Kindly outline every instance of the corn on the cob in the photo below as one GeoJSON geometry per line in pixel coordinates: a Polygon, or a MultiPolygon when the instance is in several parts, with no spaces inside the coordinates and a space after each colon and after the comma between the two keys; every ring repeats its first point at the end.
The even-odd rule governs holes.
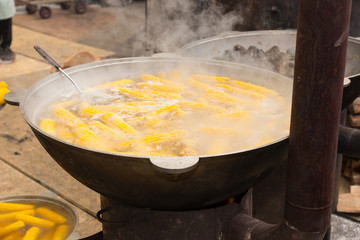
{"type": "Polygon", "coordinates": [[[207,75],[193,74],[192,76],[195,80],[199,80],[214,81],[221,83],[226,83],[228,82],[230,78],[229,77],[225,77],[215,76],[207,75]]]}
{"type": "Polygon", "coordinates": [[[155,91],[166,92],[171,92],[180,93],[184,90],[181,87],[169,85],[159,84],[155,83],[155,84],[147,82],[141,82],[143,83],[138,83],[137,86],[138,87],[146,89],[150,89],[155,91]]]}
{"type": "Polygon", "coordinates": [[[142,74],[141,76],[141,80],[148,81],[150,81],[159,83],[170,86],[174,86],[181,87],[178,83],[173,82],[156,76],[147,74],[142,74]]]}
{"type": "Polygon", "coordinates": [[[0,237],[2,237],[17,230],[22,228],[25,227],[25,223],[22,221],[17,221],[15,222],[10,224],[0,229],[0,237]]]}
{"type": "Polygon", "coordinates": [[[165,104],[161,102],[145,101],[137,102],[139,101],[135,102],[128,102],[124,103],[125,105],[136,106],[151,106],[158,105],[162,105],[165,104]]]}
{"type": "Polygon", "coordinates": [[[143,91],[155,99],[164,99],[171,100],[182,99],[183,97],[183,96],[177,93],[173,92],[169,92],[153,91],[143,91]]]}
{"type": "Polygon", "coordinates": [[[61,119],[64,121],[65,125],[71,128],[85,127],[86,125],[82,120],[77,117],[72,113],[64,108],[60,107],[54,109],[54,113],[57,118],[61,119]]]}
{"type": "Polygon", "coordinates": [[[250,97],[256,99],[263,100],[266,96],[260,93],[254,92],[256,91],[251,91],[239,88],[225,84],[217,84],[214,86],[219,87],[225,89],[230,92],[233,93],[238,93],[242,95],[250,97]]]}
{"type": "Polygon", "coordinates": [[[75,130],[74,135],[77,137],[74,143],[78,145],[83,147],[94,148],[101,150],[107,151],[111,151],[112,149],[104,143],[100,137],[94,132],[87,128],[83,127],[75,130]]]}
{"type": "Polygon", "coordinates": [[[13,220],[16,214],[25,214],[32,215],[36,212],[32,209],[29,210],[17,211],[4,214],[0,215],[0,221],[6,221],[13,220]]]}
{"type": "Polygon", "coordinates": [[[215,100],[224,103],[238,103],[242,105],[249,106],[258,106],[259,104],[259,102],[247,100],[243,100],[232,97],[225,93],[221,92],[218,92],[210,91],[206,93],[205,92],[204,97],[210,100],[215,100]]]}
{"type": "Polygon", "coordinates": [[[110,136],[111,136],[112,139],[117,140],[122,140],[124,137],[117,131],[98,121],[93,121],[88,123],[89,127],[92,127],[96,129],[95,132],[99,132],[104,133],[110,136]]]}
{"type": "Polygon", "coordinates": [[[53,120],[49,119],[43,119],[40,123],[40,129],[47,133],[51,135],[55,135],[56,134],[55,127],[55,122],[53,120]]]}
{"type": "Polygon", "coordinates": [[[106,112],[108,113],[103,114],[101,118],[102,121],[109,125],[114,126],[120,130],[128,134],[132,135],[136,135],[138,134],[137,130],[136,130],[122,119],[122,118],[115,114],[110,112],[106,112]]]}
{"type": "Polygon", "coordinates": [[[188,110],[202,111],[206,111],[210,112],[219,113],[227,112],[227,110],[225,108],[214,106],[209,105],[201,103],[196,102],[182,101],[177,104],[182,108],[188,110]]]}
{"type": "Polygon", "coordinates": [[[253,84],[237,80],[231,80],[230,79],[229,84],[232,85],[248,90],[251,90],[264,95],[271,96],[277,96],[278,94],[278,93],[270,89],[253,84]]]}
{"type": "Polygon", "coordinates": [[[0,81],[0,88],[8,88],[8,86],[4,81],[0,81]]]}
{"type": "Polygon", "coordinates": [[[123,112],[124,114],[131,113],[135,113],[144,112],[148,111],[148,108],[135,107],[131,106],[123,106],[105,105],[97,105],[96,107],[101,110],[109,111],[110,112],[122,114],[123,112]]]}
{"type": "Polygon", "coordinates": [[[34,205],[30,204],[11,203],[5,202],[0,202],[0,212],[5,212],[16,211],[27,210],[34,209],[34,205]]]}
{"type": "Polygon", "coordinates": [[[153,99],[152,97],[142,92],[130,89],[124,88],[117,88],[117,90],[118,92],[134,98],[139,99],[150,101],[154,100],[153,99]]]}
{"type": "Polygon", "coordinates": [[[71,143],[73,143],[75,139],[75,137],[71,130],[67,127],[65,125],[61,125],[57,124],[57,131],[56,136],[63,140],[64,141],[71,143]]]}
{"type": "Polygon", "coordinates": [[[0,88],[0,106],[4,104],[5,102],[4,95],[8,93],[9,92],[10,92],[7,88],[3,87],[4,88],[0,88]]]}
{"type": "Polygon", "coordinates": [[[61,224],[67,221],[67,219],[63,216],[62,215],[51,210],[43,207],[40,207],[35,210],[37,214],[45,218],[58,224],[61,224]]]}
{"type": "Polygon", "coordinates": [[[30,227],[32,228],[28,229],[23,239],[21,240],[36,240],[40,234],[41,231],[40,228],[36,227],[30,227]]]}
{"type": "Polygon", "coordinates": [[[163,116],[174,112],[177,117],[184,115],[184,111],[181,110],[178,105],[173,104],[175,105],[169,105],[158,109],[145,115],[145,117],[148,116],[157,117],[161,117],[163,116]]]}
{"type": "Polygon", "coordinates": [[[187,132],[184,130],[174,130],[172,131],[154,134],[149,136],[142,137],[141,140],[145,142],[146,143],[152,143],[150,144],[157,143],[166,143],[178,140],[185,136],[187,132]]]}
{"type": "Polygon", "coordinates": [[[21,221],[22,221],[26,224],[28,224],[34,226],[49,228],[51,228],[55,226],[55,222],[40,218],[24,214],[17,214],[16,216],[15,214],[15,219],[21,221]]]}
{"type": "Polygon", "coordinates": [[[87,118],[92,118],[97,115],[100,116],[106,113],[106,111],[98,108],[92,107],[84,107],[86,108],[82,108],[80,112],[80,115],[87,118]]]}
{"type": "Polygon", "coordinates": [[[65,240],[68,234],[69,230],[69,226],[64,224],[59,226],[55,229],[54,234],[52,239],[55,240],[65,240]]]}
{"type": "Polygon", "coordinates": [[[15,231],[17,232],[13,232],[9,234],[7,234],[4,238],[3,236],[2,240],[10,240],[23,239],[23,234],[19,232],[15,231]]]}
{"type": "Polygon", "coordinates": [[[191,79],[189,80],[191,85],[198,89],[204,91],[202,92],[207,92],[211,90],[215,90],[215,88],[210,85],[203,83],[193,79],[191,79]]]}
{"type": "Polygon", "coordinates": [[[109,88],[120,87],[122,87],[128,85],[130,85],[134,83],[135,82],[131,79],[122,79],[120,80],[114,81],[107,83],[95,86],[89,89],[109,88]]]}

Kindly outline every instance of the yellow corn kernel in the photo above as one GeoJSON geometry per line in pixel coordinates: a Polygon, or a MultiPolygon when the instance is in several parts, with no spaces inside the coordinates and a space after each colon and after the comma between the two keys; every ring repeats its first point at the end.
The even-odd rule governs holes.
{"type": "Polygon", "coordinates": [[[34,215],[35,211],[32,209],[29,210],[17,211],[4,214],[0,215],[0,222],[2,221],[6,221],[13,220],[16,214],[23,214],[34,215]]]}
{"type": "Polygon", "coordinates": [[[131,97],[134,97],[138,99],[146,100],[150,101],[154,99],[153,98],[146,94],[139,91],[134,90],[130,89],[122,88],[118,88],[117,91],[119,91],[119,92],[131,97]]]}
{"type": "Polygon", "coordinates": [[[40,228],[36,227],[31,227],[26,233],[23,239],[21,240],[36,240],[40,234],[40,228]]]}
{"type": "Polygon", "coordinates": [[[47,133],[51,135],[55,135],[56,131],[55,130],[55,122],[53,120],[49,119],[43,119],[40,123],[40,129],[47,133]]]}
{"type": "Polygon", "coordinates": [[[40,207],[35,210],[37,214],[45,218],[46,219],[50,220],[58,224],[62,224],[62,223],[66,222],[67,219],[63,216],[62,215],[51,210],[43,207],[40,207]]]}
{"type": "Polygon", "coordinates": [[[34,209],[34,206],[30,204],[11,203],[5,202],[0,202],[0,212],[5,212],[16,211],[27,210],[34,209]]]}
{"type": "Polygon", "coordinates": [[[55,240],[65,240],[68,234],[69,230],[69,226],[67,225],[61,225],[59,226],[55,229],[54,234],[52,239],[55,240]]]}
{"type": "Polygon", "coordinates": [[[74,133],[74,134],[77,138],[74,143],[77,145],[90,148],[95,148],[101,150],[108,151],[113,150],[105,144],[104,143],[98,136],[97,134],[89,129],[85,128],[78,128],[74,133]]]}
{"type": "Polygon", "coordinates": [[[69,130],[69,128],[63,125],[58,126],[57,124],[57,137],[58,137],[64,141],[71,143],[73,143],[73,142],[75,138],[74,134],[69,130]]]}
{"type": "Polygon", "coordinates": [[[178,105],[173,104],[175,105],[170,105],[160,108],[145,115],[145,117],[149,116],[154,117],[161,117],[165,115],[166,116],[171,113],[175,113],[175,116],[180,116],[184,115],[184,111],[181,110],[178,105]]]}
{"type": "Polygon", "coordinates": [[[126,133],[133,135],[137,135],[138,133],[137,131],[122,119],[122,118],[115,114],[110,112],[108,112],[101,116],[102,121],[106,123],[107,124],[117,127],[120,130],[126,133]]]}
{"type": "Polygon", "coordinates": [[[131,79],[122,79],[120,80],[111,82],[95,86],[89,89],[107,88],[122,87],[126,85],[130,85],[134,83],[135,82],[131,79]]]}
{"type": "Polygon", "coordinates": [[[141,82],[143,83],[139,83],[136,85],[140,88],[149,89],[156,91],[165,92],[171,92],[180,93],[184,90],[181,87],[169,85],[159,84],[155,84],[147,82],[141,82]]]}
{"type": "Polygon", "coordinates": [[[5,102],[4,95],[8,93],[9,92],[10,92],[7,88],[3,87],[4,88],[0,88],[0,106],[4,104],[5,104],[5,102]]]}
{"type": "Polygon", "coordinates": [[[22,221],[17,221],[15,222],[10,224],[0,229],[0,237],[2,237],[17,230],[22,228],[25,227],[25,223],[22,221]]]}
{"type": "Polygon", "coordinates": [[[182,101],[177,104],[182,108],[188,110],[205,111],[217,113],[221,113],[226,112],[228,111],[224,108],[215,106],[213,106],[201,103],[185,101],[182,101]]]}
{"type": "Polygon", "coordinates": [[[124,114],[132,113],[145,112],[149,110],[146,108],[137,107],[129,106],[123,106],[105,105],[99,105],[95,107],[99,108],[98,109],[107,111],[115,113],[124,114]]]}
{"type": "Polygon", "coordinates": [[[148,81],[157,82],[165,85],[172,86],[176,86],[180,87],[180,85],[179,84],[156,76],[147,74],[142,74],[140,78],[141,80],[148,81]]]}
{"type": "Polygon", "coordinates": [[[186,135],[187,132],[184,130],[172,130],[174,131],[165,132],[151,135],[144,137],[143,137],[140,139],[146,143],[165,143],[178,140],[179,139],[186,135]]]}
{"type": "Polygon", "coordinates": [[[260,93],[259,93],[252,91],[247,90],[235,87],[225,84],[217,84],[214,86],[219,87],[225,89],[230,92],[233,93],[238,93],[242,95],[247,96],[252,98],[261,100],[265,98],[266,96],[260,93]]]}
{"type": "Polygon", "coordinates": [[[15,219],[21,221],[22,221],[27,224],[36,226],[40,227],[51,228],[55,226],[55,222],[51,221],[36,217],[24,214],[17,214],[16,216],[15,214],[15,219]]]}
{"type": "Polygon", "coordinates": [[[270,89],[253,84],[237,80],[233,80],[229,81],[229,84],[232,85],[248,90],[252,90],[258,93],[269,96],[277,96],[278,94],[277,92],[270,89]]]}
{"type": "Polygon", "coordinates": [[[0,81],[0,88],[8,88],[8,86],[4,81],[0,81]]]}
{"type": "Polygon", "coordinates": [[[54,109],[54,113],[58,118],[62,119],[65,123],[65,125],[71,128],[85,127],[86,126],[84,122],[69,111],[64,108],[60,107],[54,109]]]}
{"type": "Polygon", "coordinates": [[[192,77],[196,80],[216,80],[214,81],[222,83],[226,83],[228,82],[230,78],[228,77],[211,76],[209,75],[201,75],[193,74],[192,77]]]}
{"type": "Polygon", "coordinates": [[[123,135],[122,135],[118,132],[104,124],[98,121],[93,121],[88,123],[90,127],[94,127],[95,128],[102,133],[104,133],[109,135],[113,138],[111,139],[119,140],[123,139],[123,135]]]}
{"type": "Polygon", "coordinates": [[[92,107],[84,107],[86,108],[82,108],[80,112],[80,115],[87,118],[91,118],[95,116],[96,115],[102,115],[106,113],[106,111],[96,108],[92,107]]]}

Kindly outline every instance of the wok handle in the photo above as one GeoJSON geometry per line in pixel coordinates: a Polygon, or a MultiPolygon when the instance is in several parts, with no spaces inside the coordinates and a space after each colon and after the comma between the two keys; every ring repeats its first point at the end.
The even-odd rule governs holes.
{"type": "Polygon", "coordinates": [[[151,163],[155,169],[161,172],[163,172],[172,174],[176,174],[188,172],[196,168],[200,159],[196,156],[185,156],[183,157],[151,157],[149,158],[151,163]]]}
{"type": "Polygon", "coordinates": [[[357,74],[346,78],[351,81],[350,82],[350,83],[345,86],[344,86],[343,90],[342,109],[344,109],[354,101],[360,94],[360,74],[357,74]]]}
{"type": "Polygon", "coordinates": [[[22,103],[27,93],[27,89],[21,89],[23,90],[10,91],[9,93],[5,94],[4,98],[6,103],[10,105],[19,106],[21,101],[22,103]]]}

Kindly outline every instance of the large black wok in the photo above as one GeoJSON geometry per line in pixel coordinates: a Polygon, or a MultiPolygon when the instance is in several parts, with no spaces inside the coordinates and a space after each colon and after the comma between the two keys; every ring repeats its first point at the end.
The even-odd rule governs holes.
{"type": "MultiPolygon", "coordinates": [[[[54,101],[61,96],[77,94],[75,87],[63,76],[59,73],[54,73],[39,81],[28,89],[9,93],[5,97],[8,104],[19,104],[22,115],[48,153],[69,173],[75,178],[90,188],[107,197],[130,205],[160,210],[187,210],[196,209],[220,202],[244,192],[264,177],[279,163],[287,157],[287,147],[288,135],[269,144],[249,150],[209,156],[169,158],[143,157],[137,157],[114,154],[88,149],[70,144],[46,134],[37,126],[39,118],[46,105],[54,101]],[[163,160],[170,160],[179,165],[163,164],[163,160]]],[[[76,82],[81,89],[106,82],[127,78],[136,78],[142,73],[155,74],[159,71],[165,71],[174,69],[185,70],[196,73],[221,75],[252,82],[278,91],[290,104],[292,91],[292,80],[276,73],[249,66],[219,61],[181,58],[153,58],[134,58],[102,61],[70,68],[66,71],[76,82]]]]}

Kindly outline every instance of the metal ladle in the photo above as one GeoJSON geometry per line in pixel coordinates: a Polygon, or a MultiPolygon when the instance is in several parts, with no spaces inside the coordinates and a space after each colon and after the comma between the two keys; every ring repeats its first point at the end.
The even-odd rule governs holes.
{"type": "Polygon", "coordinates": [[[82,92],[79,88],[75,81],[65,72],[63,70],[58,63],[49,56],[43,49],[38,46],[34,46],[35,50],[49,63],[53,66],[68,78],[74,85],[78,91],[79,93],[83,93],[82,92]]]}

